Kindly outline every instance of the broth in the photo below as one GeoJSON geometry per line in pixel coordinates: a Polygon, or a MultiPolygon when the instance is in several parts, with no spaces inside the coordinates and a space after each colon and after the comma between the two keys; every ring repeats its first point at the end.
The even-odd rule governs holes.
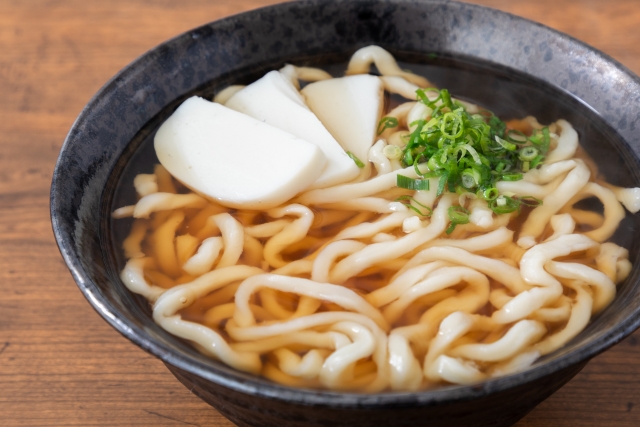
{"type": "MultiPolygon", "coordinates": [[[[488,63],[478,63],[468,58],[450,57],[446,55],[412,55],[399,53],[400,67],[427,77],[439,87],[447,87],[454,96],[485,107],[504,120],[517,119],[530,115],[535,117],[542,123],[549,123],[560,118],[566,119],[578,131],[580,144],[592,158],[597,159],[601,174],[609,183],[624,187],[633,187],[638,181],[638,167],[623,141],[600,117],[577,100],[560,90],[528,77],[488,63]]],[[[138,173],[151,173],[158,162],[153,146],[154,133],[182,100],[178,100],[150,122],[139,133],[113,172],[114,178],[103,196],[105,212],[111,212],[119,207],[134,204],[137,197],[131,184],[138,173]]],[[[111,219],[107,231],[108,263],[115,273],[121,271],[126,261],[120,249],[131,227],[131,220],[111,219]]],[[[210,299],[222,304],[232,301],[233,295],[223,295],[220,289],[187,308],[178,312],[184,319],[206,324],[224,337],[229,338],[222,324],[209,324],[204,313],[211,307],[210,299]]],[[[394,272],[381,268],[367,269],[346,281],[343,285],[362,295],[377,289],[389,282],[394,272]]],[[[390,324],[394,328],[412,324],[431,307],[449,297],[451,293],[444,290],[422,297],[390,324]]],[[[635,258],[638,244],[634,240],[633,230],[637,229],[638,217],[628,214],[610,240],[631,251],[630,260],[635,258]]],[[[321,67],[337,77],[346,67],[340,57],[328,56],[310,60],[306,58],[289,61],[295,64],[321,67]]],[[[280,292],[270,296],[266,293],[252,296],[250,302],[261,305],[265,304],[265,299],[273,297],[282,307],[294,312],[301,297],[290,293],[280,292]]],[[[271,67],[261,66],[241,73],[233,83],[248,83],[260,76],[271,67]]],[[[375,220],[376,214],[360,216],[355,213],[342,221],[324,227],[330,233],[357,217],[359,222],[375,220]]],[[[495,342],[507,332],[476,331],[472,336],[478,342],[495,342]]],[[[229,78],[214,82],[196,93],[207,98],[229,83],[229,78]]],[[[287,261],[308,255],[309,246],[302,249],[291,248],[283,255],[287,261]]],[[[309,236],[317,240],[311,247],[311,253],[329,239],[317,231],[309,236]]],[[[388,96],[385,103],[387,111],[397,105],[400,99],[395,96],[388,96]]],[[[324,301],[316,312],[321,313],[331,310],[335,304],[324,301]]],[[[370,369],[371,359],[366,359],[356,366],[364,372],[370,369]]],[[[488,304],[476,313],[490,316],[493,311],[488,304]]],[[[326,211],[315,208],[316,222],[322,221],[326,211]]],[[[562,329],[563,324],[546,323],[550,331],[562,329]]],[[[529,214],[526,210],[511,223],[523,222],[529,214]]],[[[413,346],[413,350],[423,358],[427,351],[413,346]]],[[[139,304],[149,312],[148,303],[142,297],[139,304]]],[[[267,219],[263,214],[251,223],[258,224],[267,219]]],[[[457,292],[462,290],[462,284],[448,289],[457,292]]],[[[187,189],[178,185],[178,192],[187,193],[187,189]]],[[[163,286],[160,278],[154,284],[163,286]]],[[[495,289],[495,282],[491,280],[491,287],[495,289]]]]}

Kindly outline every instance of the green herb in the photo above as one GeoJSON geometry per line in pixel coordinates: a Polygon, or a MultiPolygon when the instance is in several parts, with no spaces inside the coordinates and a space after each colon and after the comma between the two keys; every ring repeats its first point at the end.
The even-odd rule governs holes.
{"type": "Polygon", "coordinates": [[[403,150],[398,147],[394,145],[388,145],[384,147],[383,151],[383,155],[389,159],[392,160],[399,160],[403,155],[403,150]]]}
{"type": "Polygon", "coordinates": [[[447,183],[449,179],[449,175],[450,175],[448,171],[445,171],[441,176],[438,185],[437,192],[437,196],[440,196],[444,191],[445,186],[447,183]]]}
{"type": "Polygon", "coordinates": [[[523,161],[531,161],[537,157],[539,153],[538,149],[532,146],[528,146],[521,148],[519,151],[519,159],[523,161]]]}
{"type": "Polygon", "coordinates": [[[397,198],[395,201],[398,201],[404,204],[410,209],[422,216],[432,216],[433,210],[429,207],[420,203],[412,197],[407,195],[405,195],[397,198]],[[414,203],[425,209],[426,209],[426,214],[416,207],[411,204],[414,203]]]}
{"type": "Polygon", "coordinates": [[[383,117],[380,121],[378,125],[377,132],[378,135],[382,134],[387,128],[392,128],[397,127],[399,123],[398,122],[397,118],[391,117],[383,117]]]}
{"type": "Polygon", "coordinates": [[[522,205],[530,207],[536,207],[542,205],[543,201],[532,196],[512,197],[502,195],[489,202],[489,207],[497,214],[502,214],[511,213],[517,211],[519,212],[522,205]]]}
{"type": "Polygon", "coordinates": [[[450,224],[446,231],[446,234],[450,234],[454,231],[455,227],[459,224],[465,224],[469,223],[469,218],[470,212],[462,206],[452,206],[448,208],[448,215],[450,220],[450,224]]]}
{"type": "Polygon", "coordinates": [[[534,130],[533,134],[528,138],[535,146],[539,148],[542,154],[546,154],[549,148],[550,144],[550,135],[549,130],[546,126],[545,128],[539,129],[534,130]]]}
{"type": "Polygon", "coordinates": [[[513,173],[511,174],[503,174],[502,176],[502,180],[505,181],[517,181],[522,179],[523,177],[521,173],[513,173]]]}
{"type": "Polygon", "coordinates": [[[542,155],[537,155],[530,163],[530,168],[534,168],[536,167],[544,161],[545,157],[542,155]]]}
{"type": "Polygon", "coordinates": [[[350,151],[347,151],[346,154],[353,160],[357,167],[361,169],[365,167],[365,164],[356,156],[350,151]]]}
{"type": "Polygon", "coordinates": [[[493,200],[489,203],[489,207],[497,214],[502,214],[511,213],[520,210],[520,204],[518,199],[502,195],[497,198],[493,200]]]}
{"type": "Polygon", "coordinates": [[[512,129],[506,133],[506,139],[510,142],[517,144],[526,144],[528,140],[527,136],[522,132],[518,130],[512,129]]]}
{"type": "Polygon", "coordinates": [[[490,201],[496,199],[499,195],[499,191],[497,188],[493,187],[491,188],[490,188],[483,190],[485,191],[479,192],[478,196],[485,200],[490,201]]]}
{"type": "MultiPolygon", "coordinates": [[[[529,137],[519,130],[507,129],[506,124],[491,112],[486,110],[476,114],[469,114],[463,105],[453,100],[448,90],[429,88],[416,90],[417,100],[431,109],[430,117],[410,124],[413,130],[400,158],[405,167],[413,166],[421,178],[438,178],[437,196],[441,196],[445,191],[463,193],[468,191],[473,192],[488,201],[496,200],[500,195],[495,183],[502,180],[516,181],[522,179],[522,174],[541,165],[550,146],[550,133],[548,128],[536,130],[529,137]],[[426,173],[424,167],[418,167],[425,165],[430,169],[426,173]]],[[[498,207],[498,211],[509,209],[498,207]]],[[[506,202],[510,206],[516,202],[506,202]]]]}
{"type": "Polygon", "coordinates": [[[429,190],[430,187],[428,179],[415,179],[407,177],[403,175],[397,174],[397,180],[396,185],[401,188],[412,190],[429,190]]]}
{"type": "Polygon", "coordinates": [[[461,175],[462,188],[463,187],[467,189],[471,189],[476,188],[481,181],[481,174],[477,170],[472,168],[468,168],[463,171],[461,175]]]}

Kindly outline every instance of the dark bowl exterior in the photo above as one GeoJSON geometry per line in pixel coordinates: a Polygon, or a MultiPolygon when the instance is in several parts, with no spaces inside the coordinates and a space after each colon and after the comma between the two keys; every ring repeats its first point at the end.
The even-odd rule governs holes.
{"type": "Polygon", "coordinates": [[[359,427],[378,427],[382,426],[405,427],[413,427],[427,425],[431,427],[470,427],[485,426],[498,427],[511,426],[567,382],[581,370],[587,361],[560,370],[551,375],[490,394],[481,392],[477,397],[469,399],[464,397],[436,403],[423,403],[416,398],[413,402],[405,401],[394,404],[377,404],[375,397],[369,404],[363,405],[328,406],[322,403],[306,404],[294,404],[281,399],[257,398],[253,395],[229,389],[168,364],[168,368],[182,384],[240,427],[308,427],[312,426],[359,427]]]}
{"type": "Polygon", "coordinates": [[[133,295],[121,283],[116,272],[106,262],[109,245],[104,236],[108,212],[103,201],[105,189],[114,183],[113,169],[138,131],[167,107],[193,94],[212,80],[229,78],[232,72],[260,64],[281,64],[289,58],[326,54],[330,52],[347,53],[373,43],[397,52],[436,52],[465,55],[531,75],[578,98],[619,133],[636,166],[640,161],[640,80],[611,58],[569,37],[532,22],[492,9],[448,1],[374,0],[334,1],[288,3],[227,18],[192,30],[161,45],[136,60],[105,85],[86,106],[68,134],[56,165],[51,190],[51,213],[54,232],[63,257],[82,292],[97,311],[119,332],[147,351],[163,360],[179,380],[240,426],[399,425],[511,425],[574,376],[595,355],[621,340],[640,325],[640,269],[635,268],[613,304],[570,344],[527,371],[467,387],[457,386],[415,393],[384,393],[373,395],[292,389],[243,373],[208,359],[158,327],[133,295]]]}

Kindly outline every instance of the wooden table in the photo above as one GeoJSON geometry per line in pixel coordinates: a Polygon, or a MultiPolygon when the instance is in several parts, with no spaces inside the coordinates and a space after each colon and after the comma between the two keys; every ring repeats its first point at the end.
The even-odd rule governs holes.
{"type": "MultiPolygon", "coordinates": [[[[54,165],[64,137],[85,103],[111,76],[142,53],[178,33],[219,18],[272,3],[274,0],[114,0],[108,1],[65,0],[0,0],[0,426],[132,426],[229,426],[233,425],[178,383],[160,361],[140,350],[108,326],[94,311],[79,292],[59,254],[51,230],[49,215],[49,187],[54,165]]],[[[640,331],[593,361],[583,372],[521,421],[517,426],[640,426],[640,331]]],[[[474,1],[536,20],[570,34],[610,54],[635,72],[640,73],[640,6],[636,0],[478,0],[474,1]]]]}

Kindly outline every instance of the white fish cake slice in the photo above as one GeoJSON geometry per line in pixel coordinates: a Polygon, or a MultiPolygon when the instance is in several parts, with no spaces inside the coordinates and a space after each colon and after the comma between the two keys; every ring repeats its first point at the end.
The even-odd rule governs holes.
{"type": "Polygon", "coordinates": [[[300,139],[282,130],[230,109],[220,104],[210,102],[198,97],[193,97],[186,100],[158,130],[154,142],[156,153],[162,165],[176,178],[193,190],[228,207],[251,209],[265,209],[278,206],[309,187],[320,175],[326,162],[324,154],[316,145],[300,139]]]}
{"type": "Polygon", "coordinates": [[[364,162],[368,161],[368,153],[376,138],[377,129],[383,106],[383,86],[381,81],[378,77],[370,75],[356,75],[320,81],[312,83],[303,88],[301,92],[310,108],[345,150],[351,152],[364,162]]]}
{"type": "Polygon", "coordinates": [[[224,105],[248,115],[262,122],[272,125],[318,146],[323,152],[327,159],[326,167],[316,181],[312,184],[311,188],[323,188],[350,181],[359,174],[359,169],[341,146],[313,112],[308,108],[303,98],[288,78],[278,71],[271,71],[263,77],[234,94],[224,105]]]}

